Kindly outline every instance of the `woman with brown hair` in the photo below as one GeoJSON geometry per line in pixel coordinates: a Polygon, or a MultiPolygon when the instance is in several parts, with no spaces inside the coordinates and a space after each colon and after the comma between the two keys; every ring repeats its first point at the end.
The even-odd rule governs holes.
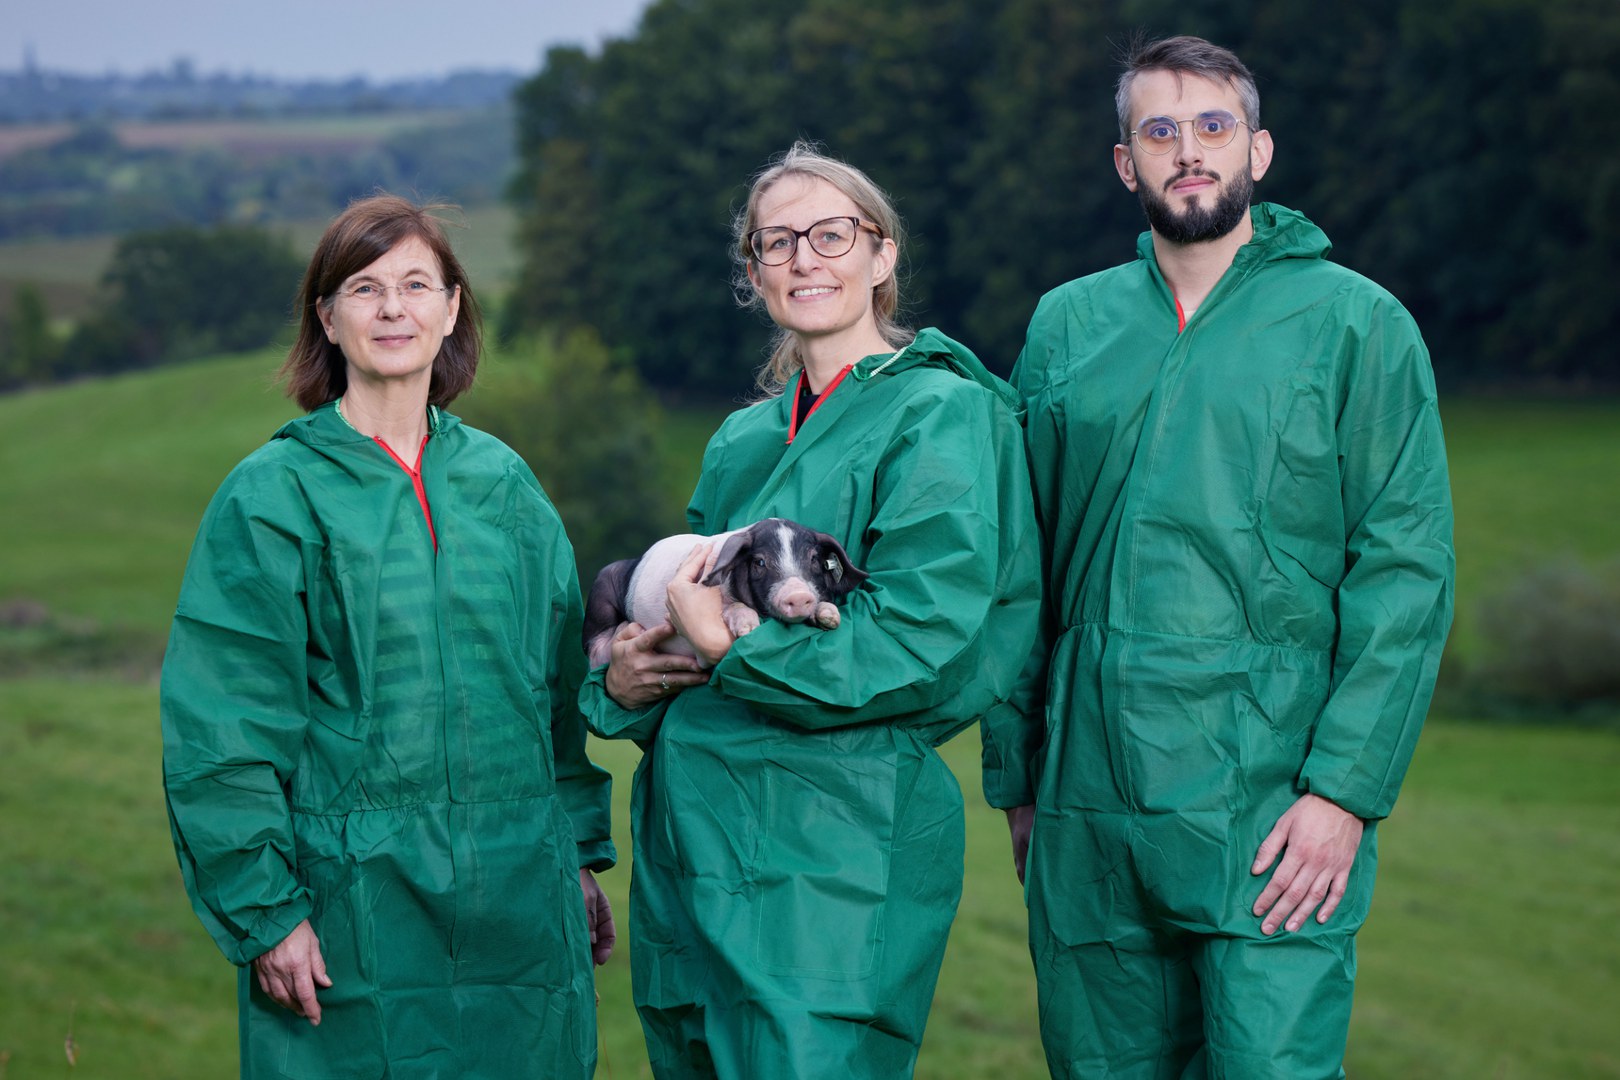
{"type": "Polygon", "coordinates": [[[443,410],[472,383],[480,352],[480,312],[438,220],[406,200],[382,195],[352,204],[320,240],[299,291],[300,331],[281,373],[306,415],[287,424],[229,475],[207,510],[186,570],[163,671],[164,774],[173,836],[194,910],[239,973],[243,1077],[589,1077],[595,1065],[595,1020],[590,958],[601,964],[614,944],[612,917],[591,872],[612,866],[607,775],[587,761],[577,700],[581,606],[572,552],[552,504],[517,454],[443,410]]]}

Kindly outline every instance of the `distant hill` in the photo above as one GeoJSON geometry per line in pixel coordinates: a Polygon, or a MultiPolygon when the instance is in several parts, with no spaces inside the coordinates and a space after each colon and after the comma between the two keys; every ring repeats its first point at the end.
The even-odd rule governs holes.
{"type": "Polygon", "coordinates": [[[190,63],[180,60],[166,71],[88,75],[37,69],[0,71],[0,124],[134,120],[262,117],[484,109],[505,104],[523,75],[506,71],[463,71],[436,78],[420,78],[374,83],[362,78],[320,81],[292,81],[252,75],[198,74],[190,63]]]}
{"type": "Polygon", "coordinates": [[[181,224],[265,224],[327,218],[353,199],[379,189],[479,206],[499,199],[514,165],[511,106],[500,100],[475,107],[156,119],[90,120],[0,124],[0,241],[121,233],[181,224]]]}

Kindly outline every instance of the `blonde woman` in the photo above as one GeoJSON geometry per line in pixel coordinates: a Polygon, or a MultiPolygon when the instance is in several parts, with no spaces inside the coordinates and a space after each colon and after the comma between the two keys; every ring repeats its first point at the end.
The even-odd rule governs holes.
{"type": "Polygon", "coordinates": [[[581,696],[588,721],[600,736],[638,739],[644,750],[633,796],[634,865],[630,918],[634,993],[658,1078],[901,1078],[912,1073],[963,881],[962,794],[935,747],[1002,703],[1035,632],[1039,550],[1013,394],[966,349],[932,328],[912,334],[896,324],[901,227],[890,201],[864,173],[799,144],[757,177],[735,229],[742,288],[777,324],[778,346],[762,377],[764,399],[731,415],[709,444],[688,513],[693,532],[708,535],[779,515],[833,535],[870,579],[844,601],[841,626],[831,631],[769,622],[735,641],[719,617],[719,592],[698,582],[706,547],[696,548],[669,589],[671,623],[622,630],[607,666],[592,673],[581,696]],[[698,661],[664,655],[655,645],[677,630],[696,646],[698,661]]]}

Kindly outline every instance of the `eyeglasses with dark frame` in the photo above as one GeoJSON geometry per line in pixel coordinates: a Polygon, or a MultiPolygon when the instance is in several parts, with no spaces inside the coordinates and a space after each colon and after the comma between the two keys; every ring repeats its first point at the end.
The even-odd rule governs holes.
{"type": "Polygon", "coordinates": [[[1149,154],[1162,155],[1176,147],[1180,140],[1180,125],[1189,124],[1198,143],[1206,149],[1220,149],[1231,143],[1240,125],[1247,126],[1247,122],[1236,117],[1226,110],[1208,110],[1190,119],[1179,120],[1166,116],[1151,116],[1142,120],[1131,133],[1140,147],[1149,154]]]}
{"type": "Polygon", "coordinates": [[[826,258],[839,258],[852,250],[859,230],[866,230],[881,238],[883,232],[877,226],[853,216],[840,216],[819,220],[803,231],[781,226],[758,228],[748,234],[749,249],[754,259],[762,265],[771,266],[784,264],[792,260],[796,254],[799,238],[806,238],[814,252],[826,258]]]}

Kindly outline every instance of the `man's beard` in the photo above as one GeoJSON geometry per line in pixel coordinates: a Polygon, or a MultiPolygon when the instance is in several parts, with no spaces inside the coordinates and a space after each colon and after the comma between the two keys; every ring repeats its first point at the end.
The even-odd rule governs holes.
{"type": "MultiPolygon", "coordinates": [[[[1210,208],[1191,201],[1179,213],[1172,208],[1168,200],[1144,185],[1139,186],[1139,198],[1151,228],[1165,240],[1182,245],[1211,241],[1226,236],[1243,220],[1249,209],[1254,186],[1252,173],[1246,164],[1210,208]]],[[[1219,175],[1204,169],[1193,169],[1179,174],[1171,180],[1172,184],[1190,175],[1203,176],[1220,183],[1219,175]]]]}

